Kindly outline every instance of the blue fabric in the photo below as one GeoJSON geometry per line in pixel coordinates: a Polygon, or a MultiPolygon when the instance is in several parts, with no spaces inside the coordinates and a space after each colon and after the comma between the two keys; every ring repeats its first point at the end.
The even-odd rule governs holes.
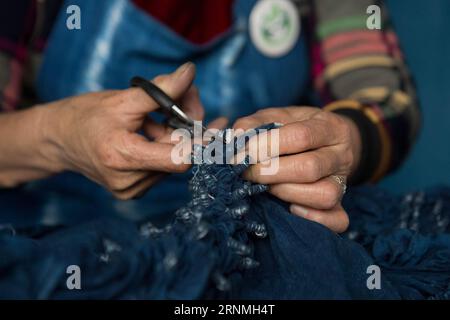
{"type": "Polygon", "coordinates": [[[393,196],[379,188],[373,187],[364,187],[353,190],[344,200],[344,206],[349,213],[351,223],[346,237],[360,243],[371,253],[376,264],[380,265],[391,283],[395,285],[401,296],[406,298],[429,297],[449,299],[450,259],[449,245],[450,241],[450,187],[440,186],[400,196],[393,196]]]}
{"type": "Polygon", "coordinates": [[[247,219],[245,215],[249,208],[248,196],[266,191],[267,187],[244,182],[238,177],[249,164],[237,166],[219,165],[202,165],[194,168],[195,173],[190,186],[192,200],[184,207],[175,212],[176,220],[159,229],[152,221],[141,224],[139,229],[133,223],[121,219],[107,218],[67,229],[16,228],[12,224],[1,226],[0,231],[0,298],[28,299],[33,298],[43,299],[50,298],[60,299],[71,298],[100,299],[115,298],[192,299],[202,297],[224,297],[240,277],[239,271],[258,266],[257,262],[250,257],[252,250],[248,243],[250,234],[260,237],[266,236],[265,226],[247,219]],[[80,266],[84,278],[81,291],[69,291],[65,285],[66,267],[74,264],[80,266]]]}
{"type": "Polygon", "coordinates": [[[152,221],[136,224],[124,219],[107,217],[73,227],[53,228],[35,226],[31,228],[17,228],[14,224],[0,225],[0,298],[101,299],[194,299],[199,298],[308,299],[450,299],[450,189],[443,187],[398,198],[375,188],[361,188],[352,190],[345,199],[345,206],[351,217],[351,228],[343,237],[335,234],[321,225],[292,215],[287,211],[286,204],[264,193],[268,187],[243,181],[239,175],[249,166],[246,162],[235,166],[228,165],[204,164],[194,166],[189,188],[192,198],[190,202],[176,211],[173,222],[157,225],[152,221]],[[81,290],[67,290],[65,269],[72,264],[80,266],[82,273],[81,290]],[[367,268],[375,264],[381,267],[381,288],[372,290],[367,287],[367,268]]]}
{"type": "MultiPolygon", "coordinates": [[[[152,78],[158,75],[171,72],[188,60],[197,64],[197,76],[195,82],[199,89],[201,99],[206,111],[206,121],[221,116],[228,116],[231,121],[237,117],[250,114],[261,108],[297,104],[307,88],[309,68],[306,40],[303,35],[288,55],[273,59],[260,54],[250,39],[247,23],[249,14],[256,0],[239,0],[233,5],[234,19],[230,30],[211,42],[201,46],[190,43],[159,22],[137,8],[129,0],[67,1],[67,5],[79,5],[82,12],[82,31],[68,30],[66,26],[67,14],[62,10],[53,29],[36,84],[40,98],[44,101],[50,101],[78,94],[107,89],[123,89],[129,87],[129,79],[136,75],[152,78]],[[290,81],[279,81],[288,77],[290,81]]],[[[175,210],[188,201],[186,185],[189,175],[173,175],[156,186],[142,199],[129,206],[122,204],[122,210],[134,218],[144,212],[148,215],[155,215],[175,210]]],[[[60,185],[59,179],[39,183],[39,188],[54,188],[52,184],[60,185]]],[[[103,197],[103,191],[92,184],[90,193],[103,197]]],[[[75,179],[69,183],[76,190],[81,179],[75,179]]],[[[58,220],[62,223],[71,218],[60,216],[58,220]]],[[[72,174],[63,180],[68,181],[72,174]]]]}
{"type": "Polygon", "coordinates": [[[256,257],[261,263],[260,267],[247,273],[244,277],[245,282],[240,291],[239,297],[255,299],[398,299],[401,297],[386,277],[382,277],[381,290],[369,290],[366,285],[367,277],[367,267],[374,264],[373,260],[357,243],[344,239],[318,224],[290,215],[285,205],[267,196],[254,199],[255,206],[254,210],[264,217],[262,221],[268,226],[269,237],[265,240],[256,243],[256,257]]]}

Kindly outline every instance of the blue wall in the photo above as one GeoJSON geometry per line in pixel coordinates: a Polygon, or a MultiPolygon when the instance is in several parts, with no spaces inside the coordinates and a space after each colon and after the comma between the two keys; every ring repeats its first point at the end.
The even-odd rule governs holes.
{"type": "Polygon", "coordinates": [[[391,190],[400,192],[441,183],[446,183],[450,185],[450,0],[392,0],[387,2],[395,28],[399,37],[409,65],[417,85],[423,116],[423,126],[418,142],[406,163],[394,174],[386,178],[381,184],[391,190]]]}

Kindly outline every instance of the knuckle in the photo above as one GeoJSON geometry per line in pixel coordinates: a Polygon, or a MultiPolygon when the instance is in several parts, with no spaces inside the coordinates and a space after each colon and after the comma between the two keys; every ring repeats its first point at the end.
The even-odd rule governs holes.
{"type": "Polygon", "coordinates": [[[133,139],[129,139],[127,135],[123,134],[119,134],[112,138],[110,145],[115,147],[109,147],[110,151],[110,158],[109,167],[110,169],[121,170],[129,169],[134,163],[142,159],[138,146],[133,139]]]}
{"type": "Polygon", "coordinates": [[[126,90],[122,90],[118,95],[117,93],[116,99],[118,100],[117,105],[121,105],[128,104],[133,101],[139,100],[140,97],[142,97],[142,93],[140,89],[138,88],[131,88],[126,90]]]}
{"type": "Polygon", "coordinates": [[[104,145],[98,148],[97,147],[98,153],[98,158],[102,166],[106,167],[106,168],[114,170],[121,169],[122,166],[118,156],[114,149],[106,145],[108,145],[109,144],[104,144],[104,145]]]}
{"type": "Polygon", "coordinates": [[[303,176],[306,180],[310,182],[316,181],[321,178],[320,177],[321,168],[320,167],[320,163],[319,159],[315,156],[311,155],[311,156],[305,159],[301,162],[299,162],[297,169],[297,174],[299,174],[303,176]]]}
{"type": "Polygon", "coordinates": [[[319,120],[326,122],[331,122],[336,118],[340,118],[335,113],[321,110],[314,114],[313,118],[319,120]]]}
{"type": "Polygon", "coordinates": [[[310,129],[299,122],[296,122],[296,123],[289,135],[289,137],[287,143],[288,143],[290,147],[301,146],[299,147],[303,146],[307,147],[313,144],[313,137],[310,129]]]}
{"type": "Polygon", "coordinates": [[[93,110],[97,115],[100,114],[105,117],[111,118],[109,117],[116,116],[116,118],[123,108],[129,109],[130,103],[137,99],[135,98],[139,93],[139,89],[135,88],[132,88],[124,90],[117,90],[110,93],[99,98],[98,107],[93,110]]]}
{"type": "Polygon", "coordinates": [[[136,159],[140,159],[139,154],[139,150],[135,142],[129,140],[127,141],[125,136],[122,136],[115,140],[115,145],[117,149],[117,152],[123,160],[123,162],[132,162],[136,160],[136,159]]]}
{"type": "Polygon", "coordinates": [[[313,145],[314,141],[314,137],[310,128],[306,126],[302,126],[299,130],[296,131],[297,134],[295,136],[296,140],[301,142],[307,145],[308,146],[313,145]]]}

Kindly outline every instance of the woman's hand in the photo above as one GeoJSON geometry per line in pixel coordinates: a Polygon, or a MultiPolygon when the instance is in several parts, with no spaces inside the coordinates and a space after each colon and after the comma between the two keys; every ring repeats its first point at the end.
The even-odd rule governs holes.
{"type": "MultiPolygon", "coordinates": [[[[171,159],[171,151],[177,141],[171,142],[170,135],[172,129],[152,121],[148,114],[159,107],[141,88],[131,88],[126,90],[108,91],[83,95],[32,108],[28,110],[0,116],[0,186],[9,187],[32,180],[38,179],[67,170],[79,172],[107,188],[119,199],[129,199],[140,195],[165,174],[173,172],[182,172],[188,169],[189,165],[174,163],[171,159]],[[7,140],[8,136],[14,136],[15,140],[7,140]]],[[[187,63],[171,74],[158,77],[153,81],[173,98],[181,102],[186,112],[194,119],[199,120],[203,119],[203,109],[199,100],[197,90],[192,86],[195,70],[194,64],[187,63]]]]}
{"type": "Polygon", "coordinates": [[[288,107],[284,108],[273,108],[261,110],[250,116],[239,119],[233,127],[247,130],[267,123],[276,122],[284,124],[279,130],[279,169],[274,175],[261,175],[261,169],[265,165],[260,163],[253,165],[244,173],[244,177],[251,181],[270,185],[270,192],[279,198],[290,203],[290,211],[294,214],[322,224],[337,232],[344,232],[349,225],[348,217],[340,203],[345,187],[342,182],[353,172],[358,165],[361,147],[361,141],[358,129],[351,120],[339,115],[316,108],[308,107],[288,107]]]}
{"type": "MultiPolygon", "coordinates": [[[[183,172],[188,169],[189,165],[174,163],[171,159],[171,151],[175,142],[171,143],[170,138],[171,129],[151,120],[148,113],[156,110],[159,106],[141,88],[132,88],[125,90],[94,93],[67,99],[47,107],[48,114],[46,127],[50,128],[47,135],[57,149],[56,156],[63,170],[77,171],[107,188],[119,199],[129,199],[140,195],[167,173],[183,172]],[[141,129],[144,135],[136,133],[141,129]]],[[[196,88],[191,85],[195,74],[195,66],[188,62],[172,74],[158,77],[153,81],[171,97],[180,101],[185,108],[185,112],[195,119],[200,121],[204,116],[196,88]]]]}

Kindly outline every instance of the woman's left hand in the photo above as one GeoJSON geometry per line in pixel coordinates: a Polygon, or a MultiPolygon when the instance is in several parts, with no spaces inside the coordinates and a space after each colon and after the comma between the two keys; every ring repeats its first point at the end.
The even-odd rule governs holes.
{"type": "Polygon", "coordinates": [[[347,229],[349,222],[347,214],[341,205],[341,199],[345,191],[345,181],[358,165],[361,149],[361,140],[359,130],[352,120],[343,116],[311,107],[287,107],[263,109],[252,115],[237,120],[233,127],[245,130],[274,122],[284,124],[279,130],[279,169],[272,175],[262,174],[261,170],[266,164],[259,163],[251,166],[244,174],[245,179],[255,182],[270,185],[270,193],[287,202],[291,203],[290,211],[294,214],[322,224],[336,232],[343,232],[347,229]]]}

